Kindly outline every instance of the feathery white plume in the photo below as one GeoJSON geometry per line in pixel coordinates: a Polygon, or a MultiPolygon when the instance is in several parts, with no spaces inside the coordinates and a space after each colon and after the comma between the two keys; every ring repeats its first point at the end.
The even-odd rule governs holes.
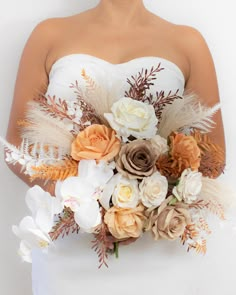
{"type": "Polygon", "coordinates": [[[202,177],[202,189],[200,193],[201,198],[206,201],[215,201],[223,206],[224,210],[225,210],[229,209],[233,207],[236,208],[236,193],[233,189],[229,187],[229,185],[217,179],[211,179],[207,177],[202,177]]]}
{"type": "Polygon", "coordinates": [[[169,134],[173,131],[177,131],[179,129],[184,128],[188,129],[189,128],[197,128],[201,130],[201,132],[205,133],[209,132],[215,123],[212,119],[212,117],[219,109],[220,107],[219,103],[212,107],[207,107],[201,104],[198,97],[195,93],[187,94],[182,96],[184,98],[175,100],[171,105],[167,105],[164,109],[162,113],[162,117],[160,121],[159,128],[159,133],[162,137],[167,138],[169,134]]]}
{"type": "Polygon", "coordinates": [[[21,128],[21,135],[22,139],[27,138],[29,144],[42,143],[49,146],[60,147],[62,154],[66,155],[70,153],[71,148],[71,144],[74,138],[68,129],[67,125],[63,121],[49,115],[42,110],[38,104],[34,102],[29,102],[29,108],[26,114],[26,119],[30,124],[21,128]]]}
{"type": "Polygon", "coordinates": [[[86,85],[86,90],[84,96],[85,101],[93,106],[97,114],[104,119],[103,114],[105,113],[109,113],[114,102],[116,102],[120,97],[122,83],[121,79],[118,75],[115,79],[111,77],[107,77],[107,73],[101,71],[101,73],[97,76],[102,77],[95,81],[92,77],[91,77],[83,70],[82,76],[85,81],[86,85]]]}

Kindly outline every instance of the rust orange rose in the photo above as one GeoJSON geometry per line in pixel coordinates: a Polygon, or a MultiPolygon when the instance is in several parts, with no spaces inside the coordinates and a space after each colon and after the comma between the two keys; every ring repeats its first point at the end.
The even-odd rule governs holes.
{"type": "Polygon", "coordinates": [[[183,134],[178,134],[174,133],[173,135],[170,135],[170,155],[173,161],[173,166],[177,166],[178,167],[180,172],[187,168],[191,168],[193,170],[198,170],[200,163],[201,157],[200,159],[201,152],[199,148],[195,139],[191,136],[187,136],[183,134]]]}
{"type": "Polygon", "coordinates": [[[116,134],[114,130],[105,126],[105,125],[94,124],[81,131],[77,136],[73,142],[71,148],[71,154],[72,158],[78,161],[84,159],[104,160],[107,161],[112,160],[118,153],[120,149],[120,140],[116,136],[116,134]]]}
{"type": "Polygon", "coordinates": [[[134,208],[119,208],[114,206],[109,209],[106,213],[104,217],[104,221],[107,225],[110,232],[115,238],[120,239],[133,238],[137,238],[141,235],[144,225],[144,220],[145,222],[146,218],[144,215],[144,207],[141,203],[138,207],[134,208]]]}

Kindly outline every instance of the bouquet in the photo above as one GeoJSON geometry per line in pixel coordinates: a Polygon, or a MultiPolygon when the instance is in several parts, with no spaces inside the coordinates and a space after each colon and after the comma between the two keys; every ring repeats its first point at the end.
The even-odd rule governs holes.
{"type": "Polygon", "coordinates": [[[124,97],[119,97],[116,85],[112,86],[109,93],[105,92],[103,87],[95,82],[83,69],[82,76],[87,86],[84,93],[77,80],[70,85],[77,95],[77,100],[70,100],[53,96],[40,95],[28,103],[26,114],[18,123],[20,127],[22,142],[19,147],[14,146],[2,139],[1,140],[7,150],[6,162],[20,164],[25,174],[29,175],[31,180],[45,180],[45,185],[56,187],[51,194],[37,185],[30,188],[26,195],[26,202],[31,214],[23,218],[18,226],[13,225],[13,231],[21,240],[19,252],[24,261],[31,262],[31,250],[36,247],[46,251],[60,237],[74,233],[83,232],[92,235],[91,246],[98,254],[100,267],[107,264],[108,253],[118,255],[118,246],[133,243],[146,232],[151,232],[154,239],[178,240],[183,244],[199,253],[206,253],[206,240],[211,231],[207,221],[208,211],[225,220],[225,210],[230,203],[230,195],[225,187],[215,179],[223,172],[225,165],[225,157],[222,148],[213,142],[208,135],[214,125],[212,116],[219,108],[219,104],[211,108],[203,105],[195,93],[179,96],[178,92],[165,94],[164,91],[156,92],[156,96],[147,93],[153,84],[155,69],[151,68],[150,72],[141,70],[138,76],[127,79],[130,89],[124,93],[124,97]]]}

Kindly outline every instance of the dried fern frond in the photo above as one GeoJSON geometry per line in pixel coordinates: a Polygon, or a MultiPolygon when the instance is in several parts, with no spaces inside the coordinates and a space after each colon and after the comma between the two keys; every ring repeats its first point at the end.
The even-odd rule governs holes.
{"type": "MultiPolygon", "coordinates": [[[[236,206],[236,194],[234,190],[230,188],[227,184],[217,179],[213,179],[206,177],[202,177],[202,188],[200,194],[200,196],[204,201],[209,202],[215,202],[215,204],[219,204],[221,205],[223,210],[225,211],[228,209],[236,206]]],[[[219,216],[221,215],[220,213],[219,216]]]]}
{"type": "Polygon", "coordinates": [[[103,222],[102,224],[98,226],[94,234],[94,239],[92,242],[92,249],[97,253],[99,260],[99,264],[98,268],[101,268],[104,264],[107,268],[108,266],[107,261],[109,252],[114,252],[114,239],[110,234],[108,231],[106,224],[103,222]]]}
{"type": "Polygon", "coordinates": [[[31,125],[31,123],[29,121],[25,120],[18,120],[17,123],[18,126],[21,127],[27,127],[31,125]]]}
{"type": "Polygon", "coordinates": [[[194,224],[188,224],[185,228],[185,230],[182,236],[181,237],[181,241],[183,245],[190,239],[191,240],[193,240],[199,236],[199,232],[196,228],[196,225],[194,224]]]}
{"type": "Polygon", "coordinates": [[[212,233],[209,227],[209,225],[205,219],[201,217],[199,219],[198,227],[202,230],[207,234],[208,234],[208,235],[212,233]]]}
{"type": "Polygon", "coordinates": [[[73,116],[68,115],[67,112],[68,109],[66,101],[60,98],[57,98],[54,94],[54,96],[47,95],[47,97],[43,94],[41,92],[41,94],[35,97],[34,97],[33,101],[37,103],[41,108],[41,109],[49,115],[53,117],[55,117],[61,119],[61,120],[67,118],[65,119],[73,120],[73,116]]]}
{"type": "Polygon", "coordinates": [[[77,162],[70,158],[64,160],[61,164],[55,165],[47,165],[35,166],[31,167],[33,173],[31,176],[31,181],[36,180],[34,179],[53,180],[64,180],[69,177],[74,176],[76,176],[78,172],[78,162],[77,162]]]}
{"type": "Polygon", "coordinates": [[[200,165],[199,170],[205,176],[212,178],[216,178],[222,173],[223,173],[225,166],[225,155],[224,151],[219,145],[214,143],[210,137],[206,134],[202,134],[199,130],[194,130],[194,132],[190,135],[194,137],[200,149],[202,154],[201,157],[201,161],[200,165]]]}
{"type": "Polygon", "coordinates": [[[183,99],[176,99],[172,104],[168,105],[163,109],[160,123],[159,124],[159,132],[162,137],[167,138],[170,133],[178,130],[184,128],[196,128],[204,132],[209,132],[215,123],[212,119],[212,117],[218,110],[220,106],[218,104],[213,107],[207,107],[201,104],[198,97],[195,93],[190,93],[192,94],[187,94],[183,95],[183,99]]]}
{"type": "MultiPolygon", "coordinates": [[[[196,224],[190,224],[188,225],[187,225],[183,234],[181,237],[181,241],[183,245],[186,243],[188,244],[188,248],[187,251],[190,251],[191,249],[195,249],[195,250],[198,254],[200,253],[205,254],[207,250],[206,244],[206,240],[202,238],[198,237],[200,236],[200,233],[198,229],[197,228],[196,224]]],[[[207,228],[207,226],[205,223],[204,225],[202,220],[202,226],[207,228]]]]}
{"type": "Polygon", "coordinates": [[[196,249],[194,250],[199,254],[206,254],[207,250],[207,243],[205,239],[200,240],[202,241],[197,241],[191,244],[189,244],[188,249],[188,251],[192,249],[196,249]]]}
{"type": "Polygon", "coordinates": [[[63,212],[59,214],[58,215],[59,220],[56,223],[49,234],[52,240],[56,240],[59,236],[62,236],[62,238],[70,233],[77,233],[78,235],[79,229],[79,225],[75,222],[74,217],[74,212],[69,208],[64,208],[63,212]]]}
{"type": "Polygon", "coordinates": [[[207,209],[212,213],[218,216],[221,220],[225,220],[225,213],[222,205],[215,200],[209,200],[208,202],[207,209]]]}
{"type": "Polygon", "coordinates": [[[145,102],[146,100],[148,103],[152,103],[152,101],[153,97],[151,96],[148,97],[146,94],[147,90],[148,90],[154,85],[153,80],[157,79],[156,74],[165,69],[161,67],[161,63],[157,63],[159,64],[155,67],[152,66],[150,70],[149,71],[146,69],[142,68],[142,70],[138,72],[139,73],[135,76],[131,75],[131,79],[128,78],[127,81],[131,88],[127,91],[125,91],[125,97],[129,97],[139,101],[145,102]]]}
{"type": "Polygon", "coordinates": [[[29,102],[29,108],[26,113],[26,119],[30,124],[26,126],[22,126],[21,131],[21,137],[27,139],[31,145],[36,142],[40,142],[48,145],[61,147],[60,148],[64,155],[70,154],[71,146],[72,141],[74,140],[74,136],[70,132],[68,129],[68,126],[59,119],[51,116],[46,113],[40,108],[38,104],[34,102],[29,102]]]}

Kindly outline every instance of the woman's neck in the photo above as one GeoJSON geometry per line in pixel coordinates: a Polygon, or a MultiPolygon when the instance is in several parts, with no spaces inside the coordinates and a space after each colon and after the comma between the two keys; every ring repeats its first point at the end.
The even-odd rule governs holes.
{"type": "Polygon", "coordinates": [[[142,17],[144,17],[148,14],[148,10],[144,7],[143,0],[101,0],[97,6],[95,7],[94,12],[101,18],[110,25],[125,27],[130,25],[134,25],[139,23],[142,21],[142,17]]]}

